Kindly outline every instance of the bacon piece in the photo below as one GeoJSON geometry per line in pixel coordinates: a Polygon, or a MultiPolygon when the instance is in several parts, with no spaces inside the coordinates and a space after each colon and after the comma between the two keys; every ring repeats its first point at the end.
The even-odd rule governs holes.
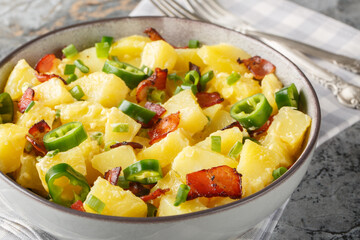
{"type": "Polygon", "coordinates": [[[217,92],[210,93],[204,92],[198,92],[196,95],[198,102],[201,108],[204,108],[209,107],[222,102],[224,101],[224,98],[221,98],[220,94],[217,92]]]}
{"type": "Polygon", "coordinates": [[[81,200],[79,200],[77,201],[71,205],[71,209],[77,210],[83,212],[85,212],[85,210],[83,206],[83,204],[81,200]]]}
{"type": "Polygon", "coordinates": [[[19,111],[22,113],[24,113],[29,104],[34,100],[35,92],[33,89],[29,88],[24,92],[24,93],[20,100],[19,99],[18,105],[19,111]]]}
{"type": "Polygon", "coordinates": [[[50,131],[51,129],[49,125],[43,120],[39,121],[41,122],[36,123],[30,128],[28,132],[31,135],[26,135],[26,138],[38,152],[40,155],[45,156],[47,152],[47,151],[44,145],[43,140],[44,135],[50,131]]]}
{"type": "Polygon", "coordinates": [[[262,80],[263,79],[265,75],[272,73],[276,70],[276,67],[270,62],[265,59],[262,59],[262,58],[258,56],[255,56],[248,59],[243,59],[242,61],[239,57],[237,60],[237,61],[239,64],[244,63],[247,68],[253,73],[255,79],[260,80],[262,80]]]}
{"type": "Polygon", "coordinates": [[[117,185],[118,179],[121,171],[121,167],[116,167],[112,169],[105,172],[104,177],[106,180],[110,182],[110,184],[115,185],[117,185]]]}
{"type": "Polygon", "coordinates": [[[187,174],[186,177],[187,185],[191,188],[186,200],[191,200],[200,197],[207,197],[207,198],[219,196],[224,197],[229,197],[233,199],[240,199],[242,195],[241,176],[235,169],[225,165],[222,166],[214,167],[209,169],[205,169],[195,172],[187,174]]]}
{"type": "Polygon", "coordinates": [[[201,78],[201,74],[200,69],[197,65],[190,62],[189,63],[189,71],[190,71],[194,70],[198,72],[198,73],[201,78]]]}
{"type": "Polygon", "coordinates": [[[154,103],[150,102],[146,102],[145,104],[145,108],[146,108],[156,113],[156,114],[147,124],[140,122],[141,123],[143,128],[151,128],[157,121],[166,111],[166,109],[159,104],[154,103]]]}
{"type": "Polygon", "coordinates": [[[158,120],[158,121],[154,126],[149,132],[150,140],[150,145],[151,145],[159,141],[164,138],[171,132],[175,131],[178,127],[180,120],[180,111],[176,113],[171,114],[168,116],[163,118],[158,120]]]}
{"type": "Polygon", "coordinates": [[[63,78],[58,75],[54,74],[36,73],[35,74],[36,78],[41,82],[45,82],[51,79],[52,78],[57,78],[61,80],[66,86],[67,84],[67,83],[63,78]]]}
{"type": "Polygon", "coordinates": [[[128,142],[124,141],[122,142],[116,143],[110,146],[111,149],[114,148],[126,145],[128,145],[134,148],[135,149],[142,149],[143,147],[143,145],[139,143],[133,142],[128,142]]]}
{"type": "Polygon", "coordinates": [[[257,129],[253,131],[249,131],[250,138],[251,137],[256,137],[266,132],[270,126],[273,121],[274,115],[270,116],[268,120],[264,125],[257,129]]]}
{"type": "Polygon", "coordinates": [[[150,193],[150,189],[149,189],[145,187],[141,184],[137,182],[131,182],[129,183],[129,187],[128,191],[129,189],[135,196],[139,197],[147,195],[150,193]]]}
{"type": "Polygon", "coordinates": [[[141,102],[147,98],[148,91],[149,91],[151,87],[154,87],[160,90],[162,90],[166,88],[167,73],[168,73],[167,69],[164,69],[156,68],[153,74],[148,78],[140,82],[137,88],[136,95],[137,102],[141,102]]]}
{"type": "Polygon", "coordinates": [[[149,27],[145,29],[144,33],[148,35],[149,38],[153,41],[161,40],[165,41],[165,39],[153,28],[149,27]]]}
{"type": "Polygon", "coordinates": [[[44,56],[36,63],[35,70],[40,73],[42,73],[49,72],[51,69],[53,65],[54,61],[56,58],[54,54],[48,54],[44,56]]]}
{"type": "Polygon", "coordinates": [[[237,127],[241,130],[239,131],[243,131],[243,128],[238,121],[236,121],[227,126],[221,129],[222,131],[228,129],[235,127],[237,127]]]}
{"type": "Polygon", "coordinates": [[[147,195],[140,197],[144,202],[149,202],[147,201],[153,200],[164,194],[169,191],[171,190],[168,188],[164,189],[158,188],[160,189],[157,189],[153,192],[147,195]]]}

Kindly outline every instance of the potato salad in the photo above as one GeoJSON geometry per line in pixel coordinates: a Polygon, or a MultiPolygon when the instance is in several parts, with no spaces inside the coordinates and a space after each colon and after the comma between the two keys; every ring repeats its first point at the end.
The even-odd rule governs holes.
{"type": "Polygon", "coordinates": [[[78,211],[107,215],[127,217],[157,217],[184,214],[215,207],[245,198],[259,191],[277,179],[289,169],[302,152],[307,132],[311,124],[311,117],[300,111],[299,92],[294,84],[283,86],[276,75],[276,64],[257,56],[251,56],[240,48],[224,43],[205,45],[195,39],[189,39],[188,46],[175,46],[168,42],[153,28],[147,28],[145,32],[115,40],[110,36],[104,36],[90,48],[82,49],[71,43],[62,50],[62,54],[47,53],[32,68],[24,58],[17,62],[8,78],[4,91],[0,96],[0,171],[11,177],[20,185],[53,202],[78,211]]]}

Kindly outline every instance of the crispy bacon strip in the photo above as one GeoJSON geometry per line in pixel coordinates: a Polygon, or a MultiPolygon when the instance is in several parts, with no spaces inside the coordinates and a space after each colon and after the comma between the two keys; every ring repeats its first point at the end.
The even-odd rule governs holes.
{"type": "Polygon", "coordinates": [[[140,122],[141,123],[143,128],[151,128],[158,120],[166,111],[166,109],[159,104],[154,103],[150,102],[146,102],[145,104],[145,108],[146,108],[156,113],[156,114],[147,124],[140,122]]]}
{"type": "Polygon", "coordinates": [[[147,195],[150,193],[150,189],[149,189],[145,187],[141,184],[137,182],[131,182],[129,183],[129,187],[128,191],[129,189],[135,196],[139,197],[147,195]]]}
{"type": "Polygon", "coordinates": [[[214,167],[209,169],[205,169],[195,172],[186,175],[187,185],[191,188],[186,200],[191,200],[200,197],[206,197],[208,198],[218,196],[225,197],[229,197],[233,199],[240,199],[242,195],[241,176],[235,169],[225,165],[222,166],[214,167]]]}
{"type": "Polygon", "coordinates": [[[158,188],[160,189],[157,189],[153,192],[147,195],[140,197],[144,202],[149,202],[147,201],[153,200],[164,194],[169,191],[171,190],[168,188],[164,189],[158,188]]]}
{"type": "Polygon", "coordinates": [[[51,79],[52,78],[57,78],[61,80],[66,86],[67,84],[67,83],[63,78],[58,75],[54,74],[36,73],[35,74],[36,78],[41,82],[45,82],[51,79]]]}
{"type": "Polygon", "coordinates": [[[85,212],[85,210],[83,206],[83,204],[81,200],[79,200],[77,201],[71,205],[71,209],[77,210],[80,211],[85,212]]]}
{"type": "Polygon", "coordinates": [[[19,100],[18,104],[18,108],[21,113],[24,113],[29,104],[34,100],[35,92],[33,89],[29,88],[24,92],[24,93],[20,100],[19,100]]]}
{"type": "Polygon", "coordinates": [[[114,148],[126,145],[128,145],[134,148],[135,149],[142,149],[143,147],[143,145],[139,143],[133,142],[128,142],[124,141],[122,142],[116,143],[110,146],[111,149],[114,148]]]}
{"type": "Polygon", "coordinates": [[[198,73],[201,78],[201,74],[200,69],[197,65],[192,63],[193,62],[189,62],[189,71],[190,71],[194,70],[198,72],[198,73]]]}
{"type": "Polygon", "coordinates": [[[220,94],[217,92],[210,93],[204,92],[198,92],[196,95],[196,97],[201,108],[204,108],[209,107],[222,102],[224,101],[224,98],[221,98],[220,94]]]}
{"type": "Polygon", "coordinates": [[[227,126],[221,129],[222,131],[228,129],[235,127],[237,127],[241,130],[239,131],[243,131],[243,128],[238,121],[236,121],[227,126]]]}
{"type": "Polygon", "coordinates": [[[159,141],[164,138],[171,132],[175,131],[178,127],[180,120],[180,111],[176,113],[170,114],[170,115],[159,120],[149,132],[150,140],[150,145],[151,145],[159,141]]]}
{"type": "Polygon", "coordinates": [[[165,39],[153,28],[149,27],[145,29],[144,33],[148,35],[149,38],[153,41],[161,40],[165,41],[165,39]]]}
{"type": "Polygon", "coordinates": [[[243,59],[242,61],[239,57],[237,60],[237,61],[239,64],[244,63],[247,68],[253,73],[255,79],[260,80],[262,80],[265,76],[266,75],[272,73],[276,70],[276,67],[270,62],[265,59],[262,59],[262,58],[258,56],[255,56],[248,59],[243,59]]]}
{"type": "Polygon", "coordinates": [[[164,69],[156,68],[153,74],[148,78],[140,82],[137,88],[136,95],[137,102],[140,102],[146,99],[147,97],[148,92],[151,87],[154,87],[160,90],[162,90],[166,88],[167,73],[168,73],[167,69],[164,69]]]}
{"type": "Polygon", "coordinates": [[[117,185],[118,179],[121,172],[121,167],[116,167],[112,169],[105,172],[104,178],[110,182],[110,184],[115,185],[117,185]]]}
{"type": "Polygon", "coordinates": [[[272,116],[274,115],[270,116],[268,120],[264,125],[257,129],[253,131],[249,131],[250,138],[251,137],[256,137],[266,132],[270,126],[273,121],[274,116],[272,116]]]}
{"type": "Polygon", "coordinates": [[[46,155],[47,151],[44,145],[43,140],[44,135],[50,131],[51,129],[49,125],[43,120],[39,121],[41,122],[36,123],[30,128],[28,132],[31,135],[26,135],[26,138],[39,153],[40,155],[44,156],[46,155]]]}
{"type": "Polygon", "coordinates": [[[44,56],[36,63],[35,70],[40,73],[42,73],[49,72],[51,69],[53,65],[54,61],[56,58],[54,54],[48,54],[44,56]]]}

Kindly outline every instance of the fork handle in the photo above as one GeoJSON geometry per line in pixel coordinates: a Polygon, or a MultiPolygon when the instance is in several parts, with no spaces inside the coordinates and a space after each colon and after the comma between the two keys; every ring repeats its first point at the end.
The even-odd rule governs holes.
{"type": "Polygon", "coordinates": [[[327,51],[298,41],[283,37],[271,34],[250,29],[235,29],[237,30],[251,36],[264,41],[266,39],[278,42],[285,45],[291,49],[295,49],[305,54],[325,60],[330,62],[348,71],[358,74],[360,74],[360,60],[337,54],[333,53],[327,51]]]}

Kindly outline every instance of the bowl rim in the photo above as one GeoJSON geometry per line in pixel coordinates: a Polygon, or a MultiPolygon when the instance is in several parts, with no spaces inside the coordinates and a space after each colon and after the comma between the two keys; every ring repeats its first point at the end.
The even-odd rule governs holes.
{"type": "Polygon", "coordinates": [[[124,217],[96,214],[74,210],[52,202],[23,187],[8,176],[0,171],[0,179],[3,180],[21,192],[26,196],[33,199],[38,202],[52,208],[56,211],[59,211],[79,217],[111,222],[134,224],[152,224],[156,223],[180,221],[188,219],[197,218],[214,214],[234,208],[252,201],[267,193],[273,189],[278,187],[293,175],[306,161],[310,157],[313,150],[316,146],[320,128],[321,114],[319,101],[315,91],[312,85],[308,79],[298,66],[285,56],[275,49],[263,42],[255,38],[225,27],[215,24],[203,21],[180,18],[160,16],[139,16],[133,17],[128,16],[124,17],[120,17],[100,19],[73,24],[52,30],[31,40],[24,43],[7,54],[0,62],[0,67],[3,66],[21,50],[26,48],[33,43],[43,39],[54,34],[74,28],[106,22],[112,22],[136,19],[169,19],[213,26],[242,35],[265,46],[283,58],[292,65],[303,79],[305,84],[310,89],[310,95],[314,97],[314,103],[315,115],[312,120],[312,126],[315,122],[313,137],[308,140],[308,143],[299,157],[286,173],[280,178],[259,191],[249,196],[230,203],[200,211],[178,215],[158,217],[149,218],[143,217],[124,217]]]}

